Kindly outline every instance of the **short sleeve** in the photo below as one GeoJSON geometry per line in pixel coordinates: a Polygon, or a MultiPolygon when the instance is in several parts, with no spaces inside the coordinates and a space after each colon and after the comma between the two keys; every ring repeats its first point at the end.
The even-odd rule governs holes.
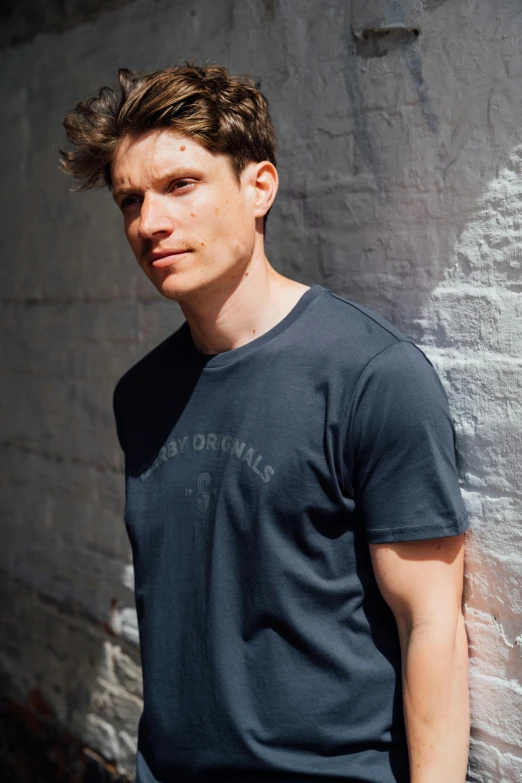
{"type": "Polygon", "coordinates": [[[435,369],[423,352],[411,342],[399,341],[386,348],[366,365],[359,378],[351,398],[345,445],[357,517],[364,527],[368,543],[379,543],[436,538],[461,534],[468,527],[467,512],[460,492],[455,453],[455,431],[450,416],[446,394],[435,369]]]}

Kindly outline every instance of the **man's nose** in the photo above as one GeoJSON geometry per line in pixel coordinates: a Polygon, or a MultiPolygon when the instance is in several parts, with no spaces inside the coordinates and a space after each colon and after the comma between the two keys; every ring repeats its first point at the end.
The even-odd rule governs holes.
{"type": "Polygon", "coordinates": [[[145,194],[140,210],[139,231],[141,238],[146,239],[151,238],[155,235],[163,233],[170,234],[173,229],[173,219],[167,208],[164,197],[157,194],[145,194]]]}

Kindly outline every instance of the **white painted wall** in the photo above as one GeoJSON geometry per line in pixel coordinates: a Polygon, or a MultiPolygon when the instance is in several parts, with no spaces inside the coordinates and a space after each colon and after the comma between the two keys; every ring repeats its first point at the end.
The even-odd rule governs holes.
{"type": "Polygon", "coordinates": [[[3,534],[10,546],[0,548],[4,598],[0,630],[0,668],[19,701],[37,687],[60,721],[122,770],[132,771],[140,688],[129,549],[122,521],[122,462],[112,424],[111,391],[121,373],[183,320],[177,306],[163,300],[140,274],[123,237],[119,217],[106,192],[71,195],[71,183],[57,169],[58,147],[64,143],[60,120],[76,101],[89,97],[101,84],[114,83],[118,66],[150,71],[189,59],[214,61],[260,78],[278,128],[281,190],[268,222],[268,256],[280,271],[309,284],[319,282],[382,313],[420,344],[437,366],[448,394],[457,432],[463,493],[471,515],[466,574],[466,609],[471,649],[473,739],[469,780],[478,783],[513,783],[522,779],[522,596],[522,492],[519,481],[522,452],[522,176],[522,7],[517,0],[408,0],[362,2],[266,0],[140,1],[61,34],[40,35],[23,46],[0,51],[3,180],[1,293],[3,370],[1,507],[3,534]],[[366,27],[418,28],[421,34],[379,56],[364,56],[387,48],[387,41],[353,43],[352,24],[357,32],[366,27]]]}

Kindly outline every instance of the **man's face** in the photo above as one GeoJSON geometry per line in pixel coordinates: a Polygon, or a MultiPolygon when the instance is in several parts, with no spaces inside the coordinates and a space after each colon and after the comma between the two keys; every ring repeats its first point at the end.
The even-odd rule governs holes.
{"type": "Polygon", "coordinates": [[[184,300],[203,290],[215,292],[233,286],[239,280],[252,256],[256,234],[255,187],[256,164],[249,164],[242,173],[240,184],[235,177],[228,158],[208,151],[192,139],[168,130],[156,130],[136,138],[126,137],[121,141],[111,166],[114,199],[123,213],[125,234],[142,269],[161,293],[168,298],[184,300]]]}

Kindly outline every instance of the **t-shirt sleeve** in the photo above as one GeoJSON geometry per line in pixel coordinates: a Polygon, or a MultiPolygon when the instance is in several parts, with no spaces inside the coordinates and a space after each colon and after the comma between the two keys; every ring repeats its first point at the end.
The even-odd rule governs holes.
{"type": "Polygon", "coordinates": [[[346,436],[351,483],[357,516],[364,528],[368,542],[379,543],[426,539],[458,535],[468,528],[467,512],[460,492],[455,453],[455,431],[450,416],[446,393],[434,368],[423,352],[411,342],[400,341],[386,348],[366,365],[358,380],[351,399],[346,436]]]}

